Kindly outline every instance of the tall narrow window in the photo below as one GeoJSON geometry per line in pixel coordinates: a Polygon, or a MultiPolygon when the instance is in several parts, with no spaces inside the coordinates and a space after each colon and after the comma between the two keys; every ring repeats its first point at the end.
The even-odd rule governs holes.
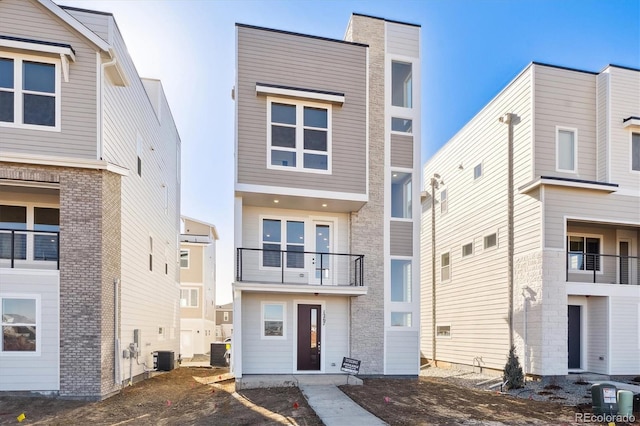
{"type": "Polygon", "coordinates": [[[263,266],[268,267],[281,267],[281,252],[280,254],[282,240],[281,235],[281,220],[264,219],[262,226],[263,230],[262,235],[262,249],[264,250],[262,254],[263,260],[263,266]]]}
{"type": "Polygon", "coordinates": [[[136,144],[137,162],[137,172],[139,176],[141,176],[142,170],[142,162],[143,142],[141,137],[138,133],[137,138],[136,144]]]}
{"type": "Polygon", "coordinates": [[[558,129],[557,132],[556,150],[557,160],[556,166],[559,171],[576,172],[576,131],[565,129],[558,129]]]}
{"type": "Polygon", "coordinates": [[[407,108],[412,108],[412,64],[410,63],[392,61],[392,105],[395,106],[407,108]]]}
{"type": "Polygon", "coordinates": [[[444,189],[440,192],[440,196],[441,200],[440,199],[441,214],[444,214],[448,212],[448,193],[446,189],[444,189]]]}
{"type": "Polygon", "coordinates": [[[391,216],[395,218],[412,218],[412,173],[392,172],[391,205],[391,216]]]}
{"type": "Polygon", "coordinates": [[[451,275],[450,274],[450,255],[448,251],[447,253],[443,253],[441,256],[441,282],[447,281],[450,280],[451,275]]]}
{"type": "Polygon", "coordinates": [[[632,133],[631,151],[632,163],[632,171],[640,171],[640,133],[632,133]]]}
{"type": "Polygon", "coordinates": [[[411,302],[411,282],[412,278],[411,269],[411,261],[409,260],[391,259],[391,301],[396,302],[411,302]]]}
{"type": "Polygon", "coordinates": [[[189,268],[189,255],[190,253],[188,249],[181,249],[180,252],[180,267],[183,268],[189,268]]]}
{"type": "Polygon", "coordinates": [[[296,221],[287,221],[286,237],[287,239],[287,268],[304,268],[304,254],[302,253],[304,250],[304,222],[296,221]],[[294,253],[299,252],[301,253],[294,253]]]}
{"type": "Polygon", "coordinates": [[[153,238],[151,237],[149,237],[149,271],[153,271],[153,238]]]}
{"type": "Polygon", "coordinates": [[[482,163],[480,163],[474,167],[474,180],[479,179],[482,175],[482,163]]]}
{"type": "Polygon", "coordinates": [[[14,60],[7,58],[0,58],[0,122],[14,122],[15,116],[15,88],[14,65],[14,60]]]}

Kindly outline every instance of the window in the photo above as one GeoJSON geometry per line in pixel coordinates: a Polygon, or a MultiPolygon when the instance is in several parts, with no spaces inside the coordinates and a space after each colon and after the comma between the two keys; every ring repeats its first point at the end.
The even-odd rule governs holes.
{"type": "Polygon", "coordinates": [[[224,322],[228,322],[229,320],[229,312],[225,311],[223,314],[223,320],[224,322]]]}
{"type": "MultiPolygon", "coordinates": [[[[58,234],[42,234],[36,233],[34,236],[34,260],[58,260],[58,234]]],[[[34,207],[34,231],[59,232],[59,209],[55,208],[50,208],[34,207]]]]}
{"type": "Polygon", "coordinates": [[[462,246],[462,257],[464,257],[469,256],[473,254],[473,243],[469,243],[462,246]]]}
{"type": "Polygon", "coordinates": [[[576,144],[577,134],[577,130],[573,129],[569,129],[557,128],[556,143],[556,154],[557,158],[556,163],[556,167],[558,171],[572,172],[576,172],[577,154],[576,144]]]}
{"type": "Polygon", "coordinates": [[[397,107],[412,108],[412,64],[402,62],[392,61],[392,67],[391,71],[392,79],[392,105],[397,107]]]}
{"type": "Polygon", "coordinates": [[[286,267],[291,268],[300,269],[304,268],[304,246],[305,242],[303,221],[284,221],[272,219],[263,219],[262,226],[262,246],[263,250],[262,259],[262,266],[267,267],[281,267],[283,234],[286,242],[286,267]]]}
{"type": "Polygon", "coordinates": [[[158,328],[158,332],[157,334],[158,340],[164,340],[165,338],[165,333],[166,331],[165,327],[159,326],[158,328]]]}
{"type": "Polygon", "coordinates": [[[479,179],[482,175],[483,170],[482,169],[482,163],[480,163],[474,167],[474,180],[479,179]]]}
{"type": "Polygon", "coordinates": [[[568,255],[569,259],[569,269],[573,271],[600,271],[600,255],[601,239],[598,237],[574,236],[569,236],[569,251],[568,255]]]}
{"type": "Polygon", "coordinates": [[[441,202],[441,214],[446,214],[448,211],[448,194],[446,189],[443,189],[440,194],[441,202]]]}
{"type": "Polygon", "coordinates": [[[411,292],[412,270],[411,260],[391,259],[391,301],[396,302],[411,302],[411,292]]]}
{"type": "Polygon", "coordinates": [[[181,289],[181,293],[180,304],[181,307],[198,307],[199,303],[199,291],[196,287],[191,289],[181,289]]]}
{"type": "Polygon", "coordinates": [[[180,267],[183,268],[189,268],[189,259],[190,251],[187,249],[181,249],[180,252],[180,267]]]}
{"type": "Polygon", "coordinates": [[[149,237],[149,271],[153,271],[153,238],[151,237],[149,237]]]}
{"type": "Polygon", "coordinates": [[[393,117],[391,123],[391,130],[393,131],[407,133],[412,133],[412,120],[408,119],[393,117]]]}
{"type": "Polygon", "coordinates": [[[631,152],[632,161],[631,159],[632,166],[632,171],[640,171],[640,133],[632,133],[631,152]]]}
{"type": "Polygon", "coordinates": [[[142,163],[143,143],[142,138],[138,133],[137,135],[136,142],[137,168],[137,172],[139,176],[141,176],[142,170],[142,163]]]}
{"type": "Polygon", "coordinates": [[[34,61],[25,56],[16,56],[10,57],[4,52],[0,58],[0,125],[4,125],[58,130],[60,123],[60,80],[59,61],[42,59],[34,61]]]}
{"type": "Polygon", "coordinates": [[[484,249],[486,249],[494,247],[497,245],[497,235],[498,234],[494,233],[484,237],[484,249]]]}
{"type": "Polygon", "coordinates": [[[412,314],[409,312],[391,312],[391,327],[411,327],[412,314]]]}
{"type": "Polygon", "coordinates": [[[451,326],[449,325],[437,325],[436,328],[436,336],[439,337],[451,337],[451,326]]]}
{"type": "MultiPolygon", "coordinates": [[[[0,228],[14,230],[27,230],[27,208],[23,206],[18,206],[0,205],[0,228]]],[[[26,233],[19,233],[15,232],[14,237],[13,250],[14,258],[23,260],[26,259],[26,233]]],[[[12,240],[12,235],[10,231],[0,231],[0,258],[5,259],[10,259],[12,252],[11,242],[12,240]]]]}
{"type": "Polygon", "coordinates": [[[331,110],[329,105],[302,102],[292,103],[276,102],[269,99],[268,106],[268,137],[269,155],[268,168],[303,170],[317,172],[330,172],[331,120],[331,110]]]}
{"type": "Polygon", "coordinates": [[[450,255],[448,251],[447,253],[443,253],[441,256],[441,282],[444,282],[450,280],[450,255]]]}
{"type": "Polygon", "coordinates": [[[21,297],[16,296],[0,298],[0,318],[2,330],[2,343],[1,352],[12,352],[33,353],[38,351],[38,335],[37,337],[39,300],[35,298],[21,297]]]}
{"type": "Polygon", "coordinates": [[[412,173],[392,172],[391,197],[391,216],[394,218],[412,218],[412,173]]]}
{"type": "Polygon", "coordinates": [[[262,303],[262,338],[285,338],[285,303],[262,303]]]}

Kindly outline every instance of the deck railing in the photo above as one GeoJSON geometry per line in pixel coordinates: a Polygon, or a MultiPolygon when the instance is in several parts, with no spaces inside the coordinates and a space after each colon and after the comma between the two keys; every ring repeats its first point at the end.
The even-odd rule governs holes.
{"type": "Polygon", "coordinates": [[[598,254],[568,251],[566,259],[566,282],[581,282],[630,285],[638,285],[638,272],[640,268],[640,258],[636,256],[625,256],[606,254],[598,254]]]}
{"type": "Polygon", "coordinates": [[[237,248],[236,269],[236,281],[241,282],[277,282],[285,284],[337,285],[346,286],[363,286],[364,267],[363,263],[364,255],[340,253],[331,253],[294,250],[280,250],[253,248],[237,248]]]}
{"type": "Polygon", "coordinates": [[[54,266],[59,271],[60,263],[59,255],[60,249],[60,232],[56,231],[24,230],[6,229],[0,227],[0,267],[5,267],[14,268],[19,267],[41,269],[54,266]]]}

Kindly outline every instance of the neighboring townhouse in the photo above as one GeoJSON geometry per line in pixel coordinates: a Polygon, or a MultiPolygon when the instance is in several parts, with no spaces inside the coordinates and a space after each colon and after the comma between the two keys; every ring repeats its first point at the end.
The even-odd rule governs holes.
{"type": "Polygon", "coordinates": [[[0,351],[0,391],[36,391],[65,397],[99,399],[109,396],[153,366],[153,351],[179,351],[179,287],[178,252],[180,173],[180,140],[159,80],[143,80],[138,76],[112,14],[57,6],[49,0],[1,0],[0,5],[0,303],[3,336],[0,351]]]}
{"type": "Polygon", "coordinates": [[[182,216],[183,232],[180,236],[180,353],[182,358],[191,358],[195,354],[207,354],[210,350],[210,344],[216,340],[215,306],[216,242],[219,238],[216,227],[212,224],[182,216]]]}
{"type": "Polygon", "coordinates": [[[344,41],[237,24],[237,74],[234,92],[236,111],[235,241],[237,258],[234,297],[232,368],[239,387],[244,386],[243,375],[340,373],[344,357],[360,360],[360,374],[417,375],[419,371],[419,252],[418,229],[420,211],[419,198],[420,152],[420,26],[353,14],[344,41]]]}
{"type": "Polygon", "coordinates": [[[503,369],[512,342],[527,375],[552,376],[584,371],[613,375],[640,374],[640,289],[638,278],[640,230],[640,70],[611,65],[597,73],[535,63],[528,66],[449,141],[424,167],[425,197],[422,222],[422,321],[421,356],[447,363],[503,369]]]}
{"type": "Polygon", "coordinates": [[[229,303],[224,305],[218,305],[216,308],[216,341],[223,341],[228,338],[232,337],[233,327],[233,303],[229,303]]]}

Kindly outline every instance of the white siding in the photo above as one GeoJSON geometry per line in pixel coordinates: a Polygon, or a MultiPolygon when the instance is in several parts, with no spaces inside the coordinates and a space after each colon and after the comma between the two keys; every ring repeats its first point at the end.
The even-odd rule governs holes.
{"type": "Polygon", "coordinates": [[[389,54],[394,54],[412,57],[420,57],[420,27],[406,25],[390,22],[386,22],[386,43],[387,41],[386,52],[389,54]]]}
{"type": "Polygon", "coordinates": [[[610,313],[611,322],[610,335],[611,361],[609,374],[616,375],[639,375],[640,369],[640,288],[636,293],[636,297],[629,297],[611,296],[609,299],[611,312],[610,313]]]}
{"type": "Polygon", "coordinates": [[[18,356],[0,354],[0,391],[55,391],[59,389],[59,271],[33,271],[0,269],[0,296],[10,296],[14,294],[39,296],[40,300],[40,322],[36,330],[41,346],[39,355],[22,354],[18,356]]]}
{"type": "Polygon", "coordinates": [[[597,180],[603,182],[607,182],[610,170],[608,168],[608,152],[610,125],[610,109],[608,96],[610,91],[609,87],[610,83],[610,73],[603,73],[598,75],[596,84],[597,90],[597,174],[597,180]]]}
{"type": "Polygon", "coordinates": [[[390,375],[416,375],[419,371],[419,331],[399,331],[389,330],[386,332],[385,349],[385,374],[390,375]]]}
{"type": "Polygon", "coordinates": [[[608,369],[609,325],[608,297],[589,297],[586,312],[588,317],[584,318],[585,313],[583,308],[582,316],[583,314],[582,322],[587,321],[587,335],[582,337],[582,349],[587,348],[587,364],[586,368],[590,371],[595,373],[608,374],[608,369]],[[587,345],[583,344],[586,339],[587,345]]]}

